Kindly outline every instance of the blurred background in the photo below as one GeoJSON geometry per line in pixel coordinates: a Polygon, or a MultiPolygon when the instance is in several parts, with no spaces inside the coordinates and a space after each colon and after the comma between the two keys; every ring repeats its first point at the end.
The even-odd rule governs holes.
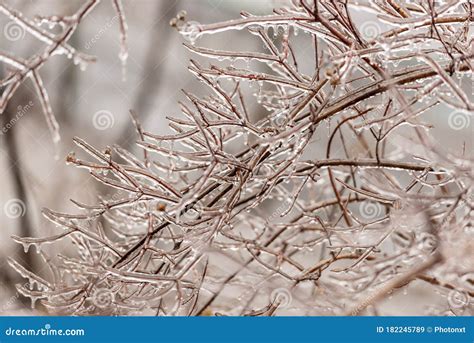
{"type": "MultiPolygon", "coordinates": [[[[97,148],[103,149],[108,145],[119,144],[131,150],[136,137],[128,112],[130,108],[135,110],[142,125],[148,131],[160,134],[169,133],[165,116],[179,113],[178,101],[183,100],[182,89],[198,93],[201,86],[187,69],[191,54],[182,45],[182,38],[169,23],[181,10],[187,11],[187,19],[204,23],[216,22],[239,17],[240,10],[257,14],[268,13],[286,1],[258,0],[171,0],[141,1],[123,1],[128,29],[128,43],[129,55],[124,79],[121,61],[119,24],[111,1],[103,1],[84,19],[69,43],[78,50],[97,57],[97,61],[83,70],[62,55],[53,56],[40,71],[55,115],[60,125],[61,142],[55,146],[52,140],[33,84],[27,80],[20,86],[1,117],[2,125],[0,152],[0,315],[28,314],[29,303],[16,292],[14,284],[22,281],[6,262],[6,257],[13,257],[21,263],[35,267],[35,248],[25,254],[22,247],[11,240],[11,235],[40,236],[56,233],[55,228],[40,215],[43,207],[65,212],[73,209],[70,198],[92,204],[97,200],[97,195],[106,191],[85,172],[66,165],[65,158],[70,151],[76,150],[71,138],[79,136],[97,148]]],[[[10,18],[0,13],[0,50],[27,59],[45,47],[40,41],[20,28],[15,32],[10,18]]],[[[85,2],[76,0],[8,1],[0,1],[21,12],[30,20],[36,15],[62,15],[73,14],[85,2]]],[[[213,36],[212,44],[228,50],[259,50],[261,43],[243,31],[233,34],[231,40],[227,34],[213,36]]],[[[405,298],[387,305],[396,313],[407,315],[420,313],[420,306],[410,304],[410,299],[405,298]]],[[[439,121],[437,129],[452,135],[453,146],[458,146],[457,133],[447,129],[448,124],[445,119],[434,119],[439,121]]],[[[369,18],[370,14],[357,11],[356,20],[360,22],[369,18]]],[[[8,69],[4,63],[0,63],[0,79],[8,75],[8,69]]],[[[415,291],[414,296],[429,299],[429,294],[415,291]]],[[[463,133],[473,132],[468,123],[463,133]]],[[[202,45],[207,46],[205,37],[202,45]]],[[[302,51],[305,47],[296,47],[302,51]]]]}

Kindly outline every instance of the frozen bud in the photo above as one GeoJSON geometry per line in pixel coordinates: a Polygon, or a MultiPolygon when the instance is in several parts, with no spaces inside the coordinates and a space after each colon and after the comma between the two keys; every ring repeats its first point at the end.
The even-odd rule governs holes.
{"type": "Polygon", "coordinates": [[[162,203],[158,203],[156,209],[161,212],[164,212],[166,209],[166,204],[162,203]]]}
{"type": "Polygon", "coordinates": [[[179,12],[178,11],[177,18],[179,20],[184,20],[186,18],[187,12],[183,10],[179,12]]]}
{"type": "Polygon", "coordinates": [[[191,22],[187,22],[179,28],[179,31],[183,37],[191,43],[192,43],[193,45],[196,40],[201,34],[201,27],[200,23],[193,21],[189,21],[191,22]]]}
{"type": "Polygon", "coordinates": [[[75,154],[74,152],[70,152],[67,156],[66,158],[66,162],[69,163],[74,163],[76,160],[75,154]]]}
{"type": "Polygon", "coordinates": [[[336,77],[332,77],[331,79],[330,77],[330,83],[332,86],[336,86],[340,83],[340,79],[336,77]]]}
{"type": "Polygon", "coordinates": [[[332,66],[327,67],[324,71],[324,75],[325,73],[326,78],[330,79],[331,78],[335,75],[336,71],[336,69],[332,66]]]}
{"type": "Polygon", "coordinates": [[[172,27],[176,27],[177,25],[178,19],[176,18],[172,18],[170,21],[170,26],[172,27]]]}
{"type": "Polygon", "coordinates": [[[108,146],[107,146],[104,151],[104,154],[109,155],[111,155],[111,151],[112,152],[110,147],[108,146]]]}

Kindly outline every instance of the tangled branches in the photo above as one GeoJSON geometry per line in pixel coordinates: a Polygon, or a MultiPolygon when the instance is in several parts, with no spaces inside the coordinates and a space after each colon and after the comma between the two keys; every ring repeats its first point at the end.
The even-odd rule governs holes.
{"type": "MultiPolygon", "coordinates": [[[[4,113],[10,100],[23,82],[29,78],[32,82],[41,104],[44,115],[53,140],[56,144],[60,141],[59,126],[54,115],[47,91],[40,75],[40,70],[53,55],[64,55],[83,70],[91,63],[95,62],[95,57],[78,51],[68,43],[80,24],[101,0],[88,0],[77,12],[69,16],[55,16],[47,17],[37,16],[34,21],[27,19],[19,12],[2,3],[0,5],[0,14],[4,15],[12,21],[4,28],[6,39],[13,41],[27,33],[44,44],[44,50],[32,56],[26,60],[0,50],[0,62],[5,64],[10,69],[7,76],[0,80],[0,87],[2,91],[0,99],[0,114],[4,113]],[[54,34],[42,27],[47,24],[50,30],[60,26],[60,34],[54,34]]],[[[112,0],[120,24],[121,46],[120,58],[125,64],[127,57],[127,28],[122,7],[121,0],[112,0]]]]}
{"type": "Polygon", "coordinates": [[[472,3],[464,1],[317,1],[299,0],[264,17],[242,12],[240,19],[208,25],[186,20],[184,12],[171,22],[189,42],[183,45],[196,55],[188,69],[210,92],[202,96],[185,91],[180,116],[168,118],[172,134],[164,136],[147,132],[136,120],[139,154],[114,146],[99,150],[78,137],[74,141],[90,159],[69,155],[66,161],[88,171],[93,178],[115,190],[114,194],[94,205],[75,202],[81,214],[66,214],[45,209],[44,216],[64,230],[51,238],[13,238],[24,246],[36,245],[50,271],[48,278],[38,277],[11,260],[11,264],[31,282],[19,291],[38,300],[53,313],[125,315],[136,314],[175,315],[262,315],[285,314],[308,315],[361,314],[370,304],[375,312],[378,300],[416,280],[435,288],[447,305],[430,309],[430,314],[470,314],[474,289],[472,227],[473,212],[473,161],[466,144],[449,148],[446,136],[434,130],[434,122],[447,122],[453,130],[459,130],[459,117],[469,124],[473,111],[472,96],[461,83],[473,73],[472,3]],[[231,34],[235,31],[246,31],[250,39],[260,42],[258,51],[227,51],[195,45],[204,35],[231,34]],[[74,243],[75,252],[52,259],[41,246],[67,238],[74,243]],[[373,21],[355,22],[354,11],[373,15],[373,21]]]}

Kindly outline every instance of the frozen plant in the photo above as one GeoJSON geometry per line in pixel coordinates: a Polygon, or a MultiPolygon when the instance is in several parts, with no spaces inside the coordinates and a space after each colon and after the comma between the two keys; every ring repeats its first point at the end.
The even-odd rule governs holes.
{"type": "Polygon", "coordinates": [[[34,244],[50,273],[36,276],[13,260],[9,263],[30,281],[18,291],[38,301],[52,313],[78,315],[304,315],[354,315],[380,312],[380,301],[416,282],[437,293],[439,306],[432,306],[425,314],[473,314],[474,278],[472,129],[468,127],[473,114],[472,91],[462,84],[473,75],[473,3],[459,0],[435,1],[430,0],[324,1],[295,0],[265,16],[242,12],[239,19],[209,25],[187,20],[183,11],[171,22],[188,42],[184,46],[197,55],[188,68],[209,91],[208,95],[185,92],[179,116],[169,118],[170,135],[162,136],[146,131],[131,113],[138,137],[138,153],[115,146],[96,148],[79,138],[73,140],[84,154],[70,153],[66,162],[87,170],[94,179],[114,189],[113,195],[94,204],[73,203],[79,208],[76,214],[44,210],[44,216],[61,228],[55,236],[39,238],[12,237],[27,248],[34,244]],[[202,36],[229,35],[233,30],[248,35],[249,51],[228,51],[201,46],[202,36]],[[466,143],[450,147],[449,135],[435,128],[443,122],[458,134],[469,131],[466,143]],[[45,245],[68,239],[73,252],[51,257],[45,245]],[[374,19],[357,22],[356,17],[369,16],[374,19]]]}
{"type": "MultiPolygon", "coordinates": [[[[26,59],[15,56],[0,49],[0,63],[7,67],[8,74],[0,80],[0,114],[4,113],[10,100],[25,80],[31,80],[41,104],[44,115],[53,140],[56,144],[60,141],[59,126],[53,112],[48,93],[44,85],[40,72],[42,68],[53,55],[63,55],[70,59],[83,70],[91,63],[95,62],[95,57],[79,51],[68,43],[69,41],[87,15],[99,4],[101,0],[88,0],[74,14],[66,16],[53,16],[47,17],[37,16],[32,20],[26,18],[23,14],[4,3],[0,3],[0,15],[5,15],[10,21],[5,27],[3,32],[7,40],[16,41],[27,34],[43,43],[43,50],[26,59]],[[55,34],[50,31],[60,26],[60,32],[55,34]]],[[[122,7],[121,0],[111,0],[117,14],[120,30],[120,41],[121,47],[120,58],[124,64],[128,56],[127,49],[127,29],[124,12],[122,7]]]]}

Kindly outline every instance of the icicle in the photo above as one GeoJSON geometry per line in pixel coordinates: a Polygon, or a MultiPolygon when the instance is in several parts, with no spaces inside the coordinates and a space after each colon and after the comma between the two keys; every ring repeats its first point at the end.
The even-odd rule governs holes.
{"type": "MultiPolygon", "coordinates": [[[[127,78],[127,67],[128,53],[126,49],[124,49],[120,52],[119,57],[119,58],[121,62],[122,82],[126,82],[127,78]]],[[[81,70],[83,70],[82,68],[82,64],[81,66],[81,70]]]]}
{"type": "Polygon", "coordinates": [[[21,242],[25,254],[28,253],[29,249],[31,245],[31,243],[21,242]]]}

